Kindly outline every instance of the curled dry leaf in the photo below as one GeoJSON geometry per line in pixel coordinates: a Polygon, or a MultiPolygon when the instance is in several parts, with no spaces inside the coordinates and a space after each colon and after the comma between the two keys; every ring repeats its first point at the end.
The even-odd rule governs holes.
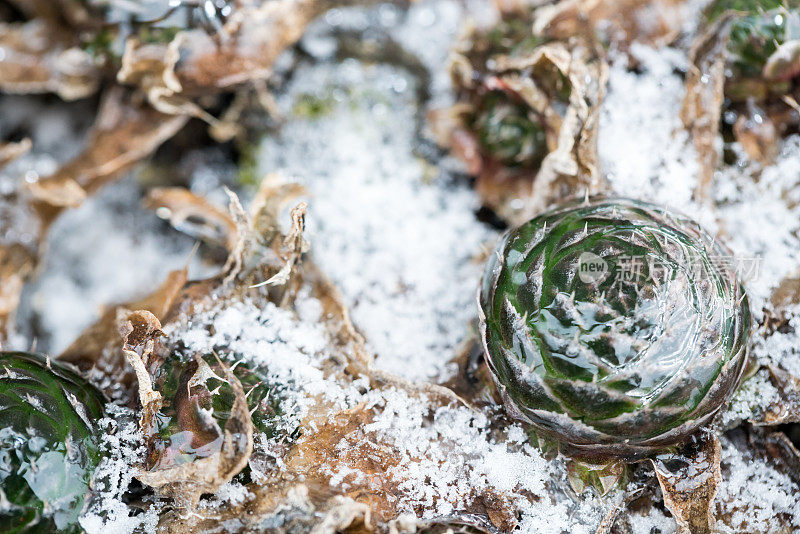
{"type": "MultiPolygon", "coordinates": [[[[173,498],[178,505],[189,510],[194,510],[202,494],[214,493],[224,484],[231,481],[248,463],[253,447],[253,426],[245,392],[239,380],[228,365],[219,360],[220,365],[224,371],[224,381],[230,388],[234,397],[224,428],[215,427],[217,446],[210,449],[210,453],[186,463],[175,463],[165,467],[158,464],[148,470],[143,470],[136,476],[140,481],[156,489],[160,494],[173,498]]],[[[179,388],[185,387],[187,391],[178,391],[174,399],[169,400],[174,403],[183,397],[190,397],[193,386],[204,387],[207,376],[202,374],[207,367],[199,366],[188,384],[179,383],[179,388]]],[[[160,439],[157,424],[154,417],[152,426],[147,426],[148,421],[142,420],[142,428],[152,449],[152,442],[160,439]]],[[[190,406],[176,405],[174,409],[189,410],[190,406]]],[[[205,394],[214,394],[206,390],[205,394]]],[[[220,378],[212,372],[212,376],[220,378]]]]}
{"type": "Polygon", "coordinates": [[[139,400],[141,408],[140,421],[140,427],[144,429],[154,428],[156,424],[156,415],[162,403],[162,395],[153,389],[153,383],[147,371],[147,363],[154,350],[156,338],[161,335],[161,324],[153,314],[145,310],[130,311],[119,309],[117,313],[117,323],[120,336],[122,340],[122,349],[124,354],[134,371],[137,379],[139,400]]]}
{"type": "MultiPolygon", "coordinates": [[[[190,462],[151,463],[136,476],[140,481],[156,489],[163,495],[173,498],[180,507],[193,510],[202,494],[213,493],[222,485],[228,482],[247,465],[253,446],[253,424],[242,384],[226,363],[218,361],[225,378],[220,378],[204,363],[195,367],[189,382],[178,382],[176,391],[172,391],[159,372],[172,356],[161,354],[157,339],[162,335],[160,322],[150,311],[142,310],[131,312],[118,309],[118,323],[124,354],[134,370],[138,385],[140,409],[140,426],[152,455],[153,447],[160,441],[165,418],[161,409],[170,406],[177,411],[178,420],[206,415],[202,409],[193,410],[194,387],[198,387],[206,395],[214,395],[206,387],[206,381],[212,377],[227,384],[233,397],[223,430],[217,426],[213,427],[216,447],[208,447],[204,454],[190,462]]],[[[190,421],[189,426],[196,432],[192,440],[199,437],[199,430],[190,421]]]]}
{"type": "Polygon", "coordinates": [[[762,418],[750,421],[757,425],[766,425],[770,426],[787,423],[800,422],[800,377],[793,376],[782,368],[772,365],[767,365],[771,381],[776,388],[778,396],[778,401],[769,405],[763,411],[762,418]]]}
{"type": "MultiPolygon", "coordinates": [[[[7,196],[0,196],[0,348],[2,347],[12,326],[13,315],[18,305],[24,283],[35,267],[35,242],[19,243],[19,235],[14,231],[18,228],[25,228],[28,223],[33,224],[32,229],[36,229],[36,215],[32,210],[24,209],[16,200],[16,194],[7,196]]],[[[31,146],[30,139],[25,139],[15,143],[0,143],[0,168],[29,150],[31,146]]]]}
{"type": "Polygon", "coordinates": [[[92,194],[143,158],[151,154],[158,146],[177,132],[187,122],[185,117],[165,115],[145,105],[135,103],[133,96],[124,89],[114,88],[106,94],[86,147],[80,154],[62,166],[53,174],[30,183],[20,181],[16,190],[0,198],[2,231],[0,238],[0,344],[7,334],[8,320],[16,310],[21,289],[38,264],[48,228],[63,210],[80,205],[88,195],[92,194]]]}
{"type": "Polygon", "coordinates": [[[269,243],[269,238],[279,232],[279,218],[284,208],[295,199],[308,193],[306,189],[296,181],[277,173],[269,173],[262,180],[257,193],[252,202],[251,209],[252,226],[256,233],[265,237],[269,243]]]}
{"type": "Polygon", "coordinates": [[[0,142],[0,168],[1,168],[15,159],[28,152],[32,146],[32,142],[28,137],[18,142],[0,142]]]}
{"type": "Polygon", "coordinates": [[[371,509],[365,504],[356,502],[352,499],[339,496],[332,498],[333,503],[332,507],[326,514],[322,521],[312,530],[312,534],[335,534],[346,529],[356,528],[367,531],[373,531],[370,519],[371,509]]]}
{"type": "Polygon", "coordinates": [[[751,432],[751,439],[756,447],[763,448],[774,463],[780,467],[780,471],[789,475],[796,484],[800,485],[800,453],[794,443],[789,439],[785,433],[777,431],[771,431],[767,429],[754,428],[751,432]]]}
{"type": "Polygon", "coordinates": [[[710,197],[714,173],[720,157],[716,146],[724,97],[725,73],[730,26],[733,14],[726,14],[713,23],[692,45],[689,56],[690,64],[685,83],[686,91],[681,110],[681,119],[685,127],[689,132],[698,156],[700,171],[694,197],[702,203],[711,203],[710,197]]]}
{"type": "Polygon", "coordinates": [[[303,234],[305,227],[305,216],[307,207],[306,203],[302,202],[291,210],[292,225],[289,232],[283,240],[279,253],[284,263],[278,272],[263,282],[256,284],[251,287],[259,287],[263,285],[285,285],[288,281],[293,268],[298,262],[303,253],[308,251],[309,247],[308,242],[304,239],[303,234]]]}
{"type": "Polygon", "coordinates": [[[577,194],[594,194],[606,191],[609,187],[598,167],[597,140],[600,107],[608,76],[608,66],[601,60],[590,60],[584,47],[577,47],[570,51],[568,62],[564,63],[565,57],[549,59],[552,66],[569,79],[571,90],[568,107],[559,131],[557,148],[545,157],[533,186],[531,215],[554,203],[577,194]]]}
{"type": "Polygon", "coordinates": [[[667,46],[680,35],[684,21],[684,3],[679,0],[567,0],[538,8],[534,30],[537,34],[556,39],[564,39],[583,34],[590,39],[595,38],[610,42],[618,47],[625,48],[635,41],[653,46],[667,46]]]}
{"type": "Polygon", "coordinates": [[[170,273],[160,287],[151,294],[137,301],[110,306],[95,323],[88,327],[57,358],[72,363],[85,372],[95,369],[106,379],[100,381],[106,393],[113,399],[121,386],[127,389],[133,384],[134,379],[119,341],[119,314],[131,310],[143,310],[149,312],[159,321],[163,320],[177,295],[187,282],[187,271],[185,268],[170,273]]]}
{"type": "Polygon", "coordinates": [[[275,2],[257,2],[237,5],[220,29],[213,36],[201,29],[191,29],[179,32],[170,43],[143,44],[133,37],[128,41],[117,78],[120,83],[138,86],[145,90],[151,103],[155,108],[167,113],[194,115],[216,124],[215,120],[194,103],[192,99],[232,88],[239,85],[266,79],[271,73],[273,64],[282,51],[297,42],[308,24],[319,15],[335,6],[349,3],[330,0],[282,0],[275,2]]]}
{"type": "Polygon", "coordinates": [[[770,164],[778,154],[780,136],[774,122],[767,117],[764,111],[749,101],[746,111],[740,114],[733,127],[733,131],[735,138],[750,157],[764,164],[770,164]]]}
{"type": "Polygon", "coordinates": [[[87,2],[83,0],[10,0],[20,11],[32,19],[40,19],[46,21],[53,30],[57,29],[63,31],[85,27],[96,23],[97,13],[92,11],[92,2],[87,2]]]}
{"type": "Polygon", "coordinates": [[[37,93],[54,92],[67,101],[87,97],[96,92],[101,78],[101,72],[90,53],[76,47],[71,47],[59,39],[64,35],[40,19],[35,19],[29,22],[8,24],[0,23],[0,48],[4,51],[3,58],[0,62],[0,90],[11,93],[37,93]]]}
{"type": "Polygon", "coordinates": [[[0,241],[0,347],[3,346],[12,327],[14,314],[19,304],[24,283],[33,272],[36,264],[35,258],[29,249],[17,244],[7,244],[0,241]]]}
{"type": "Polygon", "coordinates": [[[142,103],[137,103],[135,95],[121,88],[113,88],[105,95],[87,143],[86,149],[57,170],[53,175],[41,179],[30,186],[35,197],[52,203],[51,199],[63,197],[61,204],[65,207],[77,205],[87,195],[91,194],[145,157],[151,154],[165,141],[172,137],[187,121],[186,117],[163,114],[142,103]]]}
{"type": "Polygon", "coordinates": [[[700,443],[692,450],[686,450],[675,454],[669,453],[660,455],[651,460],[663,493],[664,502],[677,522],[681,533],[703,534],[711,532],[714,521],[714,501],[721,478],[721,446],[717,437],[711,433],[700,438],[700,443]]]}
{"type": "Polygon", "coordinates": [[[158,216],[169,221],[172,226],[178,230],[213,245],[221,247],[228,251],[234,250],[238,233],[236,224],[229,215],[204,198],[197,195],[184,188],[175,187],[155,188],[149,191],[144,202],[144,206],[155,211],[158,216]]]}

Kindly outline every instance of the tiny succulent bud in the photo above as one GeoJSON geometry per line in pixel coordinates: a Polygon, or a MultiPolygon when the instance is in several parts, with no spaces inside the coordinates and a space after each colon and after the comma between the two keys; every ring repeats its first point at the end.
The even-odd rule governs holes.
{"type": "Polygon", "coordinates": [[[479,296],[482,335],[488,363],[509,414],[532,424],[537,432],[557,440],[567,454],[586,459],[636,459],[679,443],[714,416],[738,384],[745,366],[747,341],[751,322],[748,301],[735,273],[730,252],[691,220],[648,203],[625,199],[580,199],[538,216],[506,234],[488,263],[479,296]]]}
{"type": "MultiPolygon", "coordinates": [[[[228,379],[225,367],[215,354],[197,355],[193,358],[186,358],[172,353],[158,368],[154,375],[154,388],[162,395],[164,402],[157,416],[157,427],[147,432],[148,448],[147,470],[156,470],[169,468],[213,455],[221,450],[225,427],[230,417],[235,400],[235,393],[228,379]]],[[[263,376],[246,362],[229,363],[233,376],[241,382],[254,427],[271,438],[276,432],[274,424],[280,413],[280,399],[275,388],[266,383],[263,376]]]]}

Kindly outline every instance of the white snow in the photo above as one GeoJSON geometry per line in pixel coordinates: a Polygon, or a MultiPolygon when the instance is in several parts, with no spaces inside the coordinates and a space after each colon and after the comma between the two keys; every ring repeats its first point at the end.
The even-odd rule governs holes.
{"type": "Polygon", "coordinates": [[[786,474],[781,473],[766,461],[743,452],[723,437],[722,459],[723,479],[718,490],[717,502],[719,511],[730,518],[726,521],[718,518],[717,527],[720,532],[776,532],[776,517],[781,516],[792,526],[794,531],[800,531],[800,517],[797,494],[800,489],[786,474]]]}
{"type": "MultiPolygon", "coordinates": [[[[365,30],[376,24],[417,55],[432,74],[432,102],[438,105],[452,98],[444,68],[448,47],[467,14],[457,1],[414,2],[407,15],[390,6],[331,11],[302,42],[318,63],[301,62],[287,87],[276,96],[287,120],[279,132],[262,140],[258,155],[261,172],[280,171],[297,177],[310,189],[308,231],[313,257],[338,286],[376,357],[376,366],[414,381],[444,380],[453,374],[449,363],[475,315],[474,292],[482,267],[475,259],[495,235],[475,219],[476,195],[464,184],[417,155],[417,78],[401,68],[349,60],[333,63],[329,27],[365,30]],[[292,116],[296,99],[308,94],[332,101],[332,111],[318,118],[292,116]]],[[[304,294],[293,311],[247,301],[209,311],[167,330],[193,350],[206,351],[219,347],[253,363],[282,388],[285,431],[297,425],[320,400],[341,411],[365,402],[375,415],[365,431],[371,440],[389,446],[405,461],[387,474],[400,488],[399,510],[431,518],[457,512],[481,491],[498,491],[519,513],[522,532],[594,532],[611,503],[588,492],[575,498],[567,494],[563,460],[546,461],[517,424],[505,429],[505,438],[492,431],[487,414],[453,405],[431,410],[429,399],[394,389],[370,390],[365,378],[344,385],[323,371],[331,340],[320,321],[321,305],[304,294]]],[[[630,51],[641,63],[640,73],[629,71],[622,56],[613,61],[600,122],[600,163],[618,194],[651,200],[688,213],[723,238],[741,256],[765,258],[758,277],[747,281],[753,309],[758,314],[772,288],[800,265],[799,223],[797,170],[800,166],[800,136],[785,140],[777,163],[762,170],[754,181],[755,165],[729,166],[715,176],[716,212],[700,211],[691,198],[698,170],[695,151],[679,119],[686,56],[682,50],[634,44],[630,51]]],[[[52,230],[51,247],[41,274],[26,292],[23,318],[36,319],[51,338],[44,344],[57,352],[97,316],[100,306],[135,297],[155,287],[169,270],[184,266],[193,242],[161,227],[153,215],[138,209],[139,190],[127,179],[62,218],[52,230]]],[[[717,502],[733,531],[769,531],[778,515],[791,515],[799,530],[797,486],[768,463],[742,454],[727,438],[722,438],[725,477],[717,502]]],[[[109,407],[110,415],[100,426],[117,429],[103,438],[108,455],[94,478],[98,497],[80,521],[88,533],[151,531],[157,523],[158,503],[138,516],[121,499],[144,452],[140,435],[121,409],[109,407]]],[[[778,393],[763,371],[742,386],[722,419],[734,425],[775,400],[778,393]]],[[[778,334],[755,342],[756,356],[800,375],[797,334],[778,334]]],[[[674,520],[655,506],[648,515],[629,514],[633,533],[676,531],[674,520]]],[[[231,482],[216,495],[214,503],[241,503],[250,497],[245,487],[231,482]]],[[[57,157],[39,153],[23,164],[41,175],[53,171],[57,157]]],[[[335,465],[330,474],[335,485],[353,483],[361,474],[335,465]]],[[[24,114],[6,101],[0,107],[4,121],[19,121],[24,114]]],[[[215,176],[205,176],[202,193],[222,199],[215,176]]],[[[54,111],[57,137],[70,137],[61,117],[54,111]]],[[[267,454],[274,444],[259,434],[256,449],[267,454]]],[[[61,151],[51,150],[60,159],[75,149],[73,142],[61,151]]],[[[39,127],[44,146],[58,143],[39,127]]],[[[255,480],[260,466],[252,464],[255,480]]]]}
{"type": "Polygon", "coordinates": [[[691,198],[699,170],[697,155],[679,117],[684,90],[683,80],[677,70],[686,68],[687,60],[682,51],[670,48],[655,50],[642,44],[633,44],[630,53],[640,61],[641,75],[628,70],[626,57],[618,56],[610,68],[607,95],[603,102],[599,128],[598,145],[601,166],[616,194],[646,200],[671,207],[698,218],[710,231],[714,230],[713,214],[698,211],[691,198]]]}
{"type": "Polygon", "coordinates": [[[131,507],[122,499],[137,470],[133,466],[140,465],[144,460],[146,451],[142,435],[138,428],[137,415],[128,409],[109,404],[106,408],[109,416],[98,421],[98,426],[104,430],[101,445],[103,457],[93,477],[92,483],[93,497],[80,519],[80,526],[89,534],[116,534],[131,533],[135,531],[154,532],[158,521],[159,503],[154,503],[145,511],[136,515],[131,507]]]}
{"type": "Polygon", "coordinates": [[[444,379],[453,372],[447,365],[467,331],[469,321],[475,317],[474,297],[481,266],[474,258],[491,234],[473,215],[478,203],[473,192],[415,156],[414,79],[401,70],[383,66],[366,66],[350,59],[342,63],[298,68],[287,94],[278,99],[288,113],[299,94],[332,95],[335,101],[333,112],[314,121],[290,116],[277,137],[264,138],[258,159],[262,173],[276,170],[300,178],[310,190],[308,232],[313,256],[342,291],[356,326],[362,330],[376,356],[376,366],[411,380],[444,379]]]}

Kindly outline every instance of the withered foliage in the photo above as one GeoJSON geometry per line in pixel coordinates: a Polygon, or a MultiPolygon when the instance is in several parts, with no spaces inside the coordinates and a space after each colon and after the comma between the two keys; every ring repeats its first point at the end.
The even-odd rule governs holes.
{"type": "Polygon", "coordinates": [[[712,531],[715,522],[714,517],[713,504],[721,478],[721,448],[718,438],[712,434],[700,438],[701,442],[693,445],[693,449],[683,453],[662,455],[652,460],[653,466],[664,496],[665,504],[678,522],[679,532],[703,534],[712,531]]]}
{"type": "MultiPolygon", "coordinates": [[[[495,393],[479,377],[485,370],[469,354],[475,343],[466,340],[459,376],[447,384],[413,384],[372,367],[372,356],[333,283],[310,255],[305,230],[304,188],[274,173],[264,178],[248,213],[233,193],[226,208],[179,187],[151,189],[143,203],[175,228],[227,253],[229,258],[215,277],[189,282],[186,269],[174,271],[150,295],[135,301],[111,305],[59,357],[83,369],[114,400],[136,408],[147,447],[147,460],[136,468],[138,481],[172,505],[160,509],[160,532],[247,531],[380,532],[511,532],[518,526],[517,510],[504,493],[486,488],[463,496],[464,508],[426,523],[401,512],[404,478],[399,467],[409,460],[370,426],[383,408],[361,404],[344,411],[320,396],[296,430],[304,439],[286,439],[275,451],[254,448],[255,437],[278,411],[257,372],[223,354],[187,354],[181,340],[165,336],[207,311],[243,302],[292,310],[308,294],[322,304],[321,322],[331,338],[320,366],[326,378],[342,385],[363,384],[377,392],[397,390],[424,403],[432,419],[437,409],[449,406],[487,406],[495,393]],[[238,504],[214,508],[201,500],[235,478],[243,482],[251,496],[238,504]],[[359,472],[345,484],[332,483],[333,472],[359,472]],[[289,230],[284,234],[278,220],[291,205],[289,230]]],[[[154,152],[195,117],[210,124],[212,137],[227,139],[242,132],[235,120],[247,105],[246,91],[262,91],[278,55],[298,40],[309,23],[330,8],[358,2],[350,0],[287,0],[240,2],[213,27],[178,27],[154,36],[116,24],[98,24],[99,7],[76,0],[13,2],[28,21],[0,23],[0,90],[12,93],[53,93],[67,100],[102,94],[96,120],[83,151],[48,176],[20,183],[0,200],[0,346],[4,342],[24,287],[42,258],[48,228],[62,211],[72,208],[154,152]],[[217,118],[209,112],[233,94],[233,104],[217,118]],[[125,42],[120,52],[111,49],[106,31],[125,42]]],[[[495,27],[468,27],[454,51],[450,71],[458,98],[453,108],[431,112],[429,122],[438,142],[462,159],[484,204],[508,224],[516,224],[568,197],[608,191],[597,153],[599,113],[607,83],[607,50],[627,50],[635,40],[659,47],[679,41],[685,23],[681,3],[673,0],[570,0],[555,2],[498,1],[501,18],[495,27]]],[[[630,531],[629,512],[664,505],[684,532],[711,532],[717,520],[730,521],[716,497],[724,472],[718,436],[708,433],[689,446],[636,465],[568,465],[571,492],[598,491],[610,499],[598,533],[630,531]],[[612,491],[628,482],[626,491],[612,491]]],[[[696,197],[710,204],[725,97],[729,31],[734,15],[729,13],[707,23],[691,48],[682,119],[701,161],[696,197]]],[[[800,421],[800,379],[776,363],[756,362],[767,371],[781,398],[744,426],[728,432],[734,446],[798,479],[800,460],[797,449],[777,425],[800,421]]],[[[754,120],[761,110],[748,104],[732,131],[752,158],[769,162],[782,129],[754,120]]],[[[759,328],[763,336],[791,329],[788,311],[800,303],[800,281],[791,276],[776,290],[759,328]]],[[[30,140],[0,144],[0,167],[32,150],[30,140]]],[[[492,412],[491,430],[498,435],[508,422],[502,413],[492,412]]],[[[531,503],[549,497],[528,492],[531,503]]],[[[788,528],[785,518],[776,518],[776,528],[788,528]]]]}
{"type": "MultiPolygon", "coordinates": [[[[0,230],[0,336],[0,346],[5,339],[24,284],[37,265],[49,225],[63,209],[75,207],[95,191],[150,154],[180,130],[191,116],[211,122],[220,136],[230,129],[203,110],[202,104],[214,103],[216,95],[266,79],[277,56],[301,37],[305,27],[320,14],[333,7],[349,3],[324,0],[291,0],[245,3],[237,7],[214,34],[199,28],[177,28],[173,37],[162,43],[141,42],[146,39],[130,30],[122,57],[115,57],[110,41],[124,36],[122,25],[103,23],[104,12],[98,5],[66,0],[52,3],[38,1],[21,3],[16,7],[32,18],[27,22],[0,23],[0,90],[15,93],[53,92],[66,99],[84,98],[105,87],[105,93],[85,150],[51,175],[29,184],[20,179],[17,190],[0,201],[19,213],[6,218],[0,230]],[[15,235],[29,235],[25,243],[16,242],[15,235]]],[[[0,164],[17,155],[13,146],[2,146],[0,164]]]]}

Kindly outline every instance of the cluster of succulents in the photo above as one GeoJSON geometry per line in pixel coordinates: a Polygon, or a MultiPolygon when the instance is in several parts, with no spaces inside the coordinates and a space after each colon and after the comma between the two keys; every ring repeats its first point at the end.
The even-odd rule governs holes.
{"type": "Polygon", "coordinates": [[[714,416],[739,382],[746,365],[747,343],[751,321],[748,301],[730,262],[731,253],[690,219],[650,204],[629,199],[577,200],[547,212],[505,234],[485,271],[479,298],[483,339],[489,365],[509,413],[531,424],[540,433],[559,442],[564,451],[581,458],[634,460],[679,443],[714,416]]]}
{"type": "Polygon", "coordinates": [[[0,482],[4,501],[0,509],[0,531],[5,532],[79,532],[78,517],[90,492],[91,477],[101,458],[96,423],[105,414],[103,395],[71,369],[37,354],[17,352],[1,352],[0,357],[0,482]]]}

